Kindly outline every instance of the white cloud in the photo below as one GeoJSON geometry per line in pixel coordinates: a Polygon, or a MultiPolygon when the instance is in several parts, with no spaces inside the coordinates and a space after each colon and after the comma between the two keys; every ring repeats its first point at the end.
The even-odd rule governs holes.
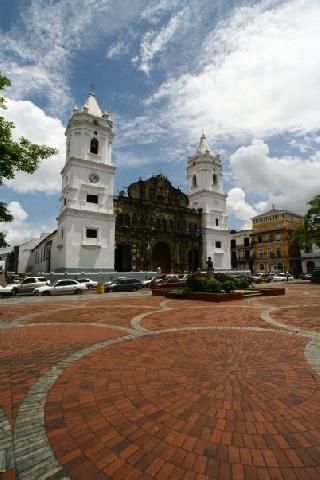
{"type": "Polygon", "coordinates": [[[256,208],[260,210],[268,205],[268,209],[274,204],[276,208],[284,208],[289,209],[298,213],[303,213],[306,209],[306,203],[315,195],[319,193],[320,177],[320,151],[306,159],[288,156],[282,157],[274,157],[270,156],[268,145],[262,140],[253,140],[251,145],[237,149],[230,157],[230,164],[234,174],[236,184],[246,191],[252,193],[258,199],[256,208]],[[264,203],[258,203],[259,199],[264,203]]]}
{"type": "Polygon", "coordinates": [[[16,223],[20,223],[24,221],[28,216],[27,212],[26,212],[20,204],[19,202],[13,201],[7,205],[7,207],[8,211],[12,214],[16,223]]]}
{"type": "Polygon", "coordinates": [[[26,241],[31,239],[40,237],[40,234],[44,232],[50,232],[52,229],[52,227],[45,225],[32,225],[26,221],[28,217],[28,214],[19,202],[13,201],[8,204],[8,209],[10,213],[14,216],[13,222],[7,223],[2,229],[6,236],[6,240],[9,245],[18,245],[26,241]]]}
{"type": "Polygon", "coordinates": [[[240,188],[237,187],[232,189],[228,192],[227,203],[227,211],[230,216],[232,214],[240,220],[244,221],[246,223],[242,227],[242,229],[248,229],[252,228],[252,224],[250,219],[256,215],[257,215],[257,211],[246,201],[246,196],[244,191],[240,188]]]}
{"type": "Polygon", "coordinates": [[[33,95],[38,95],[48,100],[51,113],[65,112],[71,106],[72,98],[68,83],[71,64],[77,51],[83,47],[90,48],[97,40],[102,41],[139,15],[145,4],[145,0],[118,0],[114,2],[110,0],[63,0],[52,2],[45,0],[35,0],[20,5],[20,14],[12,29],[0,34],[0,60],[1,68],[12,81],[10,96],[15,99],[27,98],[33,95]]]}
{"type": "Polygon", "coordinates": [[[172,39],[182,23],[187,22],[190,15],[190,10],[186,8],[170,18],[167,24],[161,27],[160,31],[156,31],[152,30],[147,32],[144,36],[140,46],[140,55],[131,61],[139,66],[137,67],[146,74],[148,74],[153,66],[153,63],[155,56],[165,49],[170,40],[172,39]]]}
{"type": "Polygon", "coordinates": [[[21,193],[39,192],[54,193],[61,190],[60,172],[65,162],[65,138],[64,133],[65,129],[59,119],[48,116],[39,108],[29,101],[22,101],[8,100],[7,105],[8,109],[3,111],[3,115],[9,120],[13,121],[16,127],[13,131],[15,141],[22,136],[37,144],[45,144],[58,149],[58,154],[41,162],[40,166],[34,174],[29,174],[21,172],[17,172],[14,180],[5,182],[7,187],[21,193]]]}
{"type": "Polygon", "coordinates": [[[112,45],[111,47],[107,49],[107,51],[106,55],[108,59],[117,59],[126,54],[129,52],[129,47],[128,43],[123,40],[120,40],[112,45]]]}
{"type": "Polygon", "coordinates": [[[250,7],[237,9],[232,17],[222,23],[205,39],[200,55],[197,74],[186,73],[177,78],[170,78],[149,100],[149,104],[160,100],[168,127],[176,129],[192,138],[199,132],[199,125],[204,128],[209,136],[225,135],[244,136],[252,135],[261,136],[289,131],[295,132],[299,130],[311,131],[318,128],[320,123],[320,111],[315,100],[319,95],[320,71],[320,50],[315,46],[320,44],[320,3],[316,0],[292,0],[274,5],[269,1],[250,7]]]}

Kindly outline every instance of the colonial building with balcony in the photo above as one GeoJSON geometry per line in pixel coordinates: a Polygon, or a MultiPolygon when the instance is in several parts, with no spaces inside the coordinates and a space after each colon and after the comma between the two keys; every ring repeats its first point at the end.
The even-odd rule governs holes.
{"type": "Polygon", "coordinates": [[[231,242],[231,266],[233,270],[252,270],[253,266],[253,258],[252,235],[252,230],[241,230],[239,231],[231,230],[230,234],[231,242]]]}
{"type": "Polygon", "coordinates": [[[252,232],[253,250],[253,267],[254,271],[271,272],[284,272],[288,271],[297,274],[301,272],[301,264],[300,253],[292,241],[292,235],[295,229],[303,223],[303,216],[287,210],[281,210],[273,208],[264,213],[258,215],[251,219],[253,228],[252,232]]]}

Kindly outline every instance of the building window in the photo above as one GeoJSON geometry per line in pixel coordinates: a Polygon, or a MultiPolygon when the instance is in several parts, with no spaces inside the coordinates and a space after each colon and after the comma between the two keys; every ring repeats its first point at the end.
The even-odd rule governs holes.
{"type": "Polygon", "coordinates": [[[217,178],[216,174],[213,174],[213,183],[215,186],[217,182],[217,178]]]}
{"type": "Polygon", "coordinates": [[[244,252],[244,256],[245,260],[250,260],[250,250],[245,250],[244,252]]]}
{"type": "Polygon", "coordinates": [[[281,258],[281,250],[279,249],[278,248],[276,254],[277,252],[277,258],[281,258]]]}
{"type": "Polygon", "coordinates": [[[249,246],[250,244],[250,238],[249,237],[245,237],[244,240],[244,246],[249,246]]]}
{"type": "Polygon", "coordinates": [[[64,235],[64,231],[62,227],[61,232],[61,239],[63,239],[64,235]]]}
{"type": "Polygon", "coordinates": [[[96,203],[97,205],[98,201],[98,195],[88,194],[87,193],[86,201],[89,203],[96,203]]]}
{"type": "Polygon", "coordinates": [[[89,238],[97,238],[98,236],[98,230],[96,229],[91,228],[87,228],[86,231],[86,237],[89,238]]]}
{"type": "Polygon", "coordinates": [[[196,187],[197,185],[197,180],[196,175],[193,175],[192,180],[192,187],[196,187]]]}
{"type": "Polygon", "coordinates": [[[90,153],[97,154],[98,154],[98,150],[99,144],[98,140],[96,138],[92,138],[90,142],[90,153]]]}
{"type": "Polygon", "coordinates": [[[260,235],[258,238],[258,243],[262,243],[262,238],[260,235]]]}
{"type": "Polygon", "coordinates": [[[216,226],[219,226],[219,220],[217,219],[214,221],[216,222],[216,226]]]}
{"type": "Polygon", "coordinates": [[[259,270],[264,270],[264,264],[260,264],[259,266],[259,270]]]}
{"type": "Polygon", "coordinates": [[[216,249],[217,248],[221,248],[221,241],[216,241],[215,244],[216,249]]]}
{"type": "Polygon", "coordinates": [[[237,240],[233,239],[231,241],[231,248],[235,248],[236,246],[236,241],[237,240]]]}

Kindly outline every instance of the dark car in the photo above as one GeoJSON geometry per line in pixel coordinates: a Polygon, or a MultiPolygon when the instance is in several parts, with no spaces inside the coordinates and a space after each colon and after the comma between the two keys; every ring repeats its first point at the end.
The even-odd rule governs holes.
{"type": "Polygon", "coordinates": [[[132,278],[129,278],[125,279],[117,279],[115,280],[111,283],[107,282],[105,285],[105,292],[120,291],[136,291],[144,287],[140,281],[140,280],[132,278]]]}
{"type": "Polygon", "coordinates": [[[153,284],[153,286],[151,283],[151,288],[158,289],[182,287],[186,286],[187,282],[187,275],[179,276],[180,275],[171,274],[167,275],[153,284]]]}
{"type": "Polygon", "coordinates": [[[320,283],[320,269],[316,268],[318,269],[316,269],[312,271],[312,275],[311,282],[314,283],[320,283]]]}
{"type": "Polygon", "coordinates": [[[311,280],[312,278],[312,273],[303,273],[301,274],[300,275],[300,279],[305,280],[311,280]]]}

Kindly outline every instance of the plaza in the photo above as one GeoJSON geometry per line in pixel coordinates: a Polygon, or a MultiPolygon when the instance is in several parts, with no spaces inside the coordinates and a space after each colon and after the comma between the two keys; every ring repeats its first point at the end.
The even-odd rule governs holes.
{"type": "Polygon", "coordinates": [[[149,289],[130,294],[89,294],[78,297],[15,297],[0,300],[0,434],[2,479],[81,479],[142,479],[185,480],[320,479],[320,285],[293,282],[285,285],[287,295],[274,297],[256,297],[219,304],[198,301],[178,300],[151,295],[149,289]]]}

